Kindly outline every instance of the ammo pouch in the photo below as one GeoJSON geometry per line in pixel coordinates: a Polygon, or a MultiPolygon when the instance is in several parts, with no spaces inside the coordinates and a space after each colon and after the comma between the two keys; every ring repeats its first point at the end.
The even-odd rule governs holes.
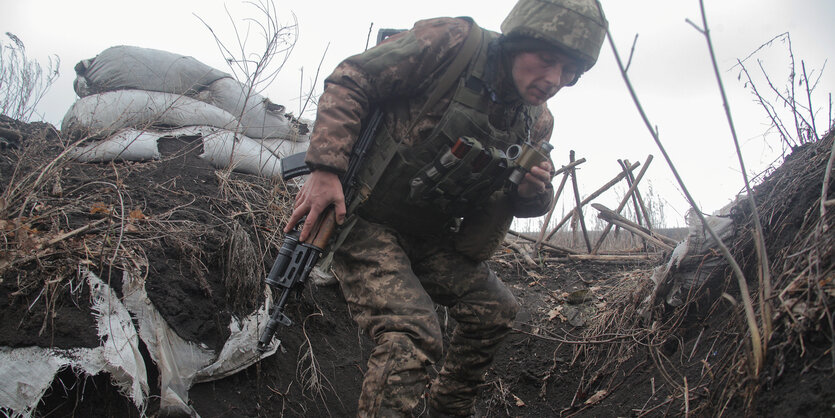
{"type": "Polygon", "coordinates": [[[483,261],[489,259],[495,252],[503,241],[509,229],[513,219],[513,206],[507,191],[501,190],[493,193],[480,208],[465,216],[453,240],[453,244],[456,251],[476,261],[483,261]]]}
{"type": "Polygon", "coordinates": [[[410,188],[407,201],[418,206],[436,205],[445,211],[453,213],[463,213],[483,202],[484,198],[503,184],[509,175],[508,161],[504,152],[491,146],[485,147],[477,139],[465,136],[460,138],[432,161],[420,170],[409,182],[410,188]]]}

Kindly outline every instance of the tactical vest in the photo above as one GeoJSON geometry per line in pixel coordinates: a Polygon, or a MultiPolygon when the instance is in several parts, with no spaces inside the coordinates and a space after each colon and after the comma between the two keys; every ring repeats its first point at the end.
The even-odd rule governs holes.
{"type": "Polygon", "coordinates": [[[375,138],[375,146],[367,161],[365,172],[381,170],[380,161],[389,161],[367,198],[358,206],[357,213],[365,219],[390,226],[399,231],[418,236],[436,236],[448,232],[455,218],[464,218],[474,211],[479,211],[492,195],[505,186],[508,173],[497,162],[496,156],[512,145],[521,144],[528,138],[534,122],[542,111],[541,107],[523,105],[513,123],[505,130],[494,127],[489,121],[488,110],[491,100],[484,74],[488,44],[499,35],[486,31],[481,31],[482,40],[479,49],[458,81],[450,104],[429,136],[411,146],[405,145],[385,128],[381,128],[375,138]],[[470,148],[465,158],[466,162],[438,175],[416,191],[415,184],[427,179],[427,172],[432,172],[450,151],[454,144],[462,137],[475,139],[476,149],[470,148]],[[487,159],[487,166],[474,173],[470,168],[475,158],[487,159]],[[387,159],[384,154],[393,152],[393,157],[387,159]]]}

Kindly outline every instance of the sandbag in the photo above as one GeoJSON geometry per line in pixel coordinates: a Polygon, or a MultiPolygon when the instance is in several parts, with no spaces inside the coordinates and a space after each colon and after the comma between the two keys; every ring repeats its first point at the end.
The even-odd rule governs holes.
{"type": "Polygon", "coordinates": [[[94,58],[80,61],[75,67],[77,76],[73,86],[80,98],[111,91],[130,90],[140,90],[175,94],[188,96],[225,110],[239,120],[239,124],[231,128],[251,138],[275,138],[299,140],[299,136],[284,113],[284,107],[273,103],[234,79],[228,74],[212,68],[193,58],[159,50],[128,46],[116,46],[107,49],[94,58]]]}
{"type": "Polygon", "coordinates": [[[267,177],[279,177],[281,167],[280,158],[297,152],[305,151],[310,143],[306,142],[296,142],[283,140],[273,142],[268,145],[247,137],[236,137],[231,131],[221,131],[203,137],[203,153],[199,156],[217,168],[231,167],[235,171],[267,177]]]}
{"type": "Polygon", "coordinates": [[[289,120],[284,114],[285,108],[254,92],[249,92],[246,86],[233,79],[225,78],[216,81],[196,96],[198,99],[225,110],[240,120],[240,127],[238,131],[251,138],[277,138],[295,140],[300,140],[299,136],[291,126],[289,120]]]}
{"type": "Polygon", "coordinates": [[[152,126],[163,127],[175,127],[205,125],[228,129],[234,129],[238,122],[230,113],[209,104],[184,96],[174,94],[139,90],[121,90],[88,96],[76,101],[67,112],[62,122],[61,129],[63,133],[76,137],[88,136],[95,137],[102,137],[110,135],[124,128],[133,128],[144,129],[152,126]]]}
{"type": "Polygon", "coordinates": [[[161,158],[157,142],[161,134],[128,128],[120,131],[103,141],[77,146],[69,151],[68,156],[78,161],[83,162],[136,161],[154,160],[161,158]]]}
{"type": "Polygon", "coordinates": [[[114,46],[103,51],[94,58],[80,61],[75,67],[77,78],[74,84],[75,91],[81,97],[104,92],[117,90],[134,89],[191,95],[195,94],[221,78],[230,78],[231,75],[215,69],[191,57],[160,50],[128,46],[114,46]]]}

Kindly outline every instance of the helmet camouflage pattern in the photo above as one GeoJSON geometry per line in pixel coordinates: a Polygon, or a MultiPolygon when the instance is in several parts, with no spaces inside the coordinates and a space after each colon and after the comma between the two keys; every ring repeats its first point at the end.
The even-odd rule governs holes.
{"type": "Polygon", "coordinates": [[[592,67],[596,62],[606,34],[607,22],[596,0],[519,0],[501,25],[502,32],[506,37],[525,36],[544,41],[574,56],[584,63],[584,71],[592,67]]]}

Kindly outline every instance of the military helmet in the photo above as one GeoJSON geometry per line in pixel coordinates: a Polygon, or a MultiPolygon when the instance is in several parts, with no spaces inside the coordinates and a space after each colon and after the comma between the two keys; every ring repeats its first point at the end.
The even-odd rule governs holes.
{"type": "Polygon", "coordinates": [[[584,65],[584,71],[592,67],[596,62],[606,34],[607,22],[596,0],[519,0],[501,25],[502,32],[507,38],[528,37],[543,41],[579,59],[584,65]]]}

